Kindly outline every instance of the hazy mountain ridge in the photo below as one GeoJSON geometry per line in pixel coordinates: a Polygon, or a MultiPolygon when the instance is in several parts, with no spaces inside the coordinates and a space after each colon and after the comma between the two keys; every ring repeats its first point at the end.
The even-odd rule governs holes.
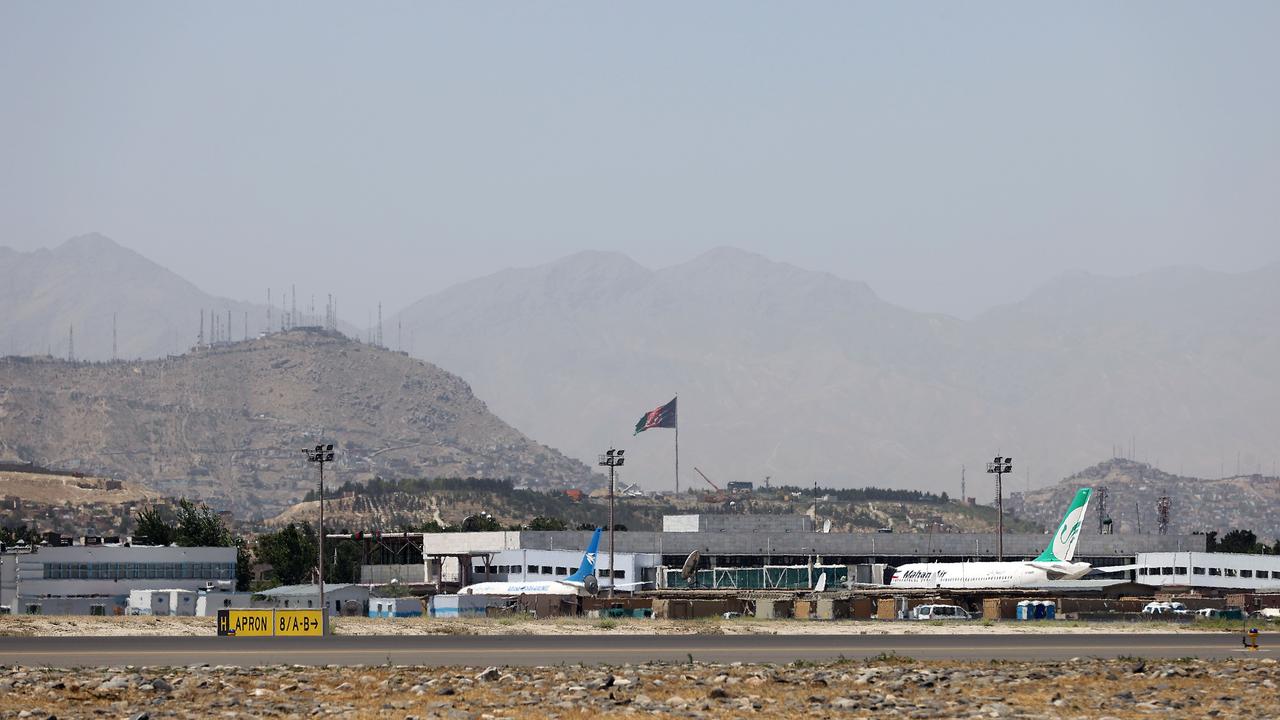
{"type": "MultiPolygon", "coordinates": [[[[1076,273],[1061,277],[1018,304],[995,309],[971,321],[906,310],[880,300],[867,286],[729,248],[719,248],[680,265],[650,271],[617,254],[584,253],[534,268],[504,271],[422,299],[399,316],[418,338],[416,353],[466,376],[500,413],[537,438],[586,459],[611,442],[634,449],[627,476],[650,487],[672,486],[669,430],[626,438],[638,414],[680,393],[682,466],[698,465],[719,481],[780,476],[788,483],[883,484],[956,492],[961,464],[969,465],[971,494],[987,499],[989,482],[976,465],[998,450],[1018,456],[1017,485],[1031,469],[1037,479],[1062,477],[1137,434],[1144,452],[1205,469],[1228,449],[1258,456],[1269,447],[1267,417],[1280,398],[1271,370],[1279,361],[1280,265],[1238,275],[1175,267],[1124,279],[1076,273]]],[[[683,485],[702,483],[690,473],[683,485]]]]}
{"type": "Polygon", "coordinates": [[[1092,487],[1096,490],[1081,532],[1099,533],[1099,506],[1097,489],[1106,486],[1107,494],[1105,517],[1112,519],[1113,532],[1154,534],[1159,532],[1157,502],[1162,497],[1170,497],[1169,534],[1217,531],[1220,536],[1233,529],[1248,529],[1269,540],[1280,538],[1280,478],[1254,474],[1211,479],[1174,475],[1144,463],[1117,458],[1090,467],[1051,486],[1034,490],[1030,494],[1017,493],[1007,501],[1006,507],[1021,518],[1048,525],[1058,521],[1079,487],[1092,487]]]}
{"type": "Polygon", "coordinates": [[[327,476],[330,481],[362,480],[379,474],[394,477],[478,476],[510,479],[536,486],[575,486],[590,482],[590,467],[531,441],[490,413],[462,379],[409,356],[360,344],[333,333],[293,331],[162,360],[90,364],[14,358],[0,360],[0,456],[124,478],[167,496],[199,496],[217,507],[252,512],[275,512],[316,486],[316,467],[306,462],[301,449],[322,440],[338,445],[338,461],[327,476]]]}

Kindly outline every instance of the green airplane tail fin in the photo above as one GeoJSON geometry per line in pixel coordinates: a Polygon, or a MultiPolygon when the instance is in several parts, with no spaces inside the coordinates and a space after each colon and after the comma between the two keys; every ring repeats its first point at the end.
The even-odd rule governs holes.
{"type": "Polygon", "coordinates": [[[1075,496],[1055,534],[1049,546],[1035,560],[1045,562],[1070,562],[1074,556],[1087,507],[1092,492],[1092,488],[1081,488],[1075,496]]]}

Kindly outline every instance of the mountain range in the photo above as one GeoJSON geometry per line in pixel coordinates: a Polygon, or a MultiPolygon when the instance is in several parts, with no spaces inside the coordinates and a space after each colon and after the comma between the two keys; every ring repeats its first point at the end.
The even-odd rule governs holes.
{"type": "Polygon", "coordinates": [[[587,252],[534,268],[507,270],[435,294],[408,307],[397,319],[419,339],[417,351],[465,377],[497,412],[536,438],[586,460],[612,444],[629,449],[625,478],[651,488],[674,487],[674,438],[671,430],[650,430],[632,439],[630,430],[641,414],[679,394],[681,484],[701,484],[695,465],[716,482],[764,479],[801,485],[913,487],[957,494],[965,465],[968,491],[986,502],[994,492],[984,462],[998,453],[1015,456],[1014,488],[1061,478],[1126,445],[1147,458],[1180,463],[1205,476],[1239,452],[1249,467],[1270,461],[1280,389],[1274,374],[1280,353],[1280,264],[1235,276],[1183,267],[1126,278],[1107,278],[1081,273],[1065,275],[1019,303],[994,309],[971,321],[903,309],[882,300],[865,284],[795,267],[740,250],[721,248],[674,267],[650,270],[619,254],[587,252]]]}
{"type": "MultiPolygon", "coordinates": [[[[732,248],[720,248],[674,266],[651,270],[617,253],[585,252],[536,267],[504,270],[425,297],[389,320],[415,339],[415,355],[463,378],[496,414],[534,439],[589,463],[610,445],[628,449],[622,480],[656,490],[674,487],[674,431],[659,428],[631,436],[641,414],[679,395],[680,486],[703,485],[695,466],[715,482],[771,478],[774,484],[907,487],[959,493],[963,466],[967,467],[967,494],[987,502],[993,491],[983,463],[997,453],[1016,457],[1009,489],[1046,485],[1127,447],[1128,454],[1203,477],[1225,475],[1227,464],[1256,469],[1274,463],[1274,414],[1280,395],[1274,372],[1280,353],[1280,264],[1237,275],[1178,267],[1118,278],[1066,273],[1017,303],[993,309],[971,320],[909,310],[884,301],[866,284],[796,267],[732,248]]],[[[74,320],[80,348],[84,317],[94,317],[100,334],[106,310],[133,301],[140,312],[156,312],[155,321],[120,327],[120,356],[157,357],[191,347],[201,307],[226,304],[108,240],[95,236],[34,254],[0,250],[0,277],[14,279],[2,296],[15,319],[0,320],[0,351],[38,354],[74,320]],[[121,272],[94,271],[119,262],[121,272]]]]}

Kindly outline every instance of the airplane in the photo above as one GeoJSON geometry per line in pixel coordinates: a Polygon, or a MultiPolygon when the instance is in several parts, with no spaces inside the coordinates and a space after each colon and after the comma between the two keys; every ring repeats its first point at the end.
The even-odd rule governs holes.
{"type": "Polygon", "coordinates": [[[1030,561],[925,563],[906,564],[896,569],[890,581],[890,587],[907,589],[916,588],[928,589],[945,588],[986,589],[1042,586],[1053,581],[1080,579],[1094,569],[1087,563],[1072,561],[1079,538],[1079,533],[1091,494],[1091,488],[1081,488],[1075,496],[1049,546],[1036,558],[1030,561]]]}
{"type": "Polygon", "coordinates": [[[598,547],[602,532],[602,528],[597,528],[594,533],[576,572],[564,578],[536,581],[495,581],[473,584],[459,589],[459,595],[510,595],[533,594],[562,595],[578,595],[584,592],[593,595],[600,589],[595,574],[595,569],[598,547]]]}

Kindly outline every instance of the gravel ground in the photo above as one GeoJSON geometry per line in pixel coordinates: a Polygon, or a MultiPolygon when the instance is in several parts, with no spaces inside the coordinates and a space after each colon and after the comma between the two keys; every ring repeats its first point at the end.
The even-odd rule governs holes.
{"type": "Polygon", "coordinates": [[[1250,658],[1219,662],[1204,661],[1076,660],[1065,662],[916,662],[907,658],[889,657],[875,660],[783,665],[649,664],[612,667],[470,668],[428,668],[397,666],[302,668],[297,666],[252,668],[213,667],[171,668],[125,667],[85,670],[0,668],[0,718],[256,718],[260,717],[421,718],[581,718],[637,714],[687,718],[771,717],[1036,718],[1185,718],[1280,717],[1280,671],[1275,660],[1250,658]]]}
{"type": "MultiPolygon", "coordinates": [[[[579,634],[583,632],[621,634],[744,634],[790,635],[817,634],[932,634],[978,633],[991,634],[1062,632],[1071,634],[1130,632],[1194,632],[1223,629],[1218,626],[1164,622],[1099,622],[1089,623],[1066,621],[1032,622],[975,622],[754,620],[750,618],[670,621],[648,619],[598,620],[583,618],[558,618],[539,620],[516,618],[447,620],[416,618],[384,619],[368,618],[336,618],[332,625],[335,635],[424,635],[431,634],[476,635],[517,634],[540,635],[579,634]]],[[[217,631],[215,617],[166,617],[0,616],[0,636],[70,636],[93,635],[130,636],[154,635],[171,636],[212,635],[217,631]]]]}

